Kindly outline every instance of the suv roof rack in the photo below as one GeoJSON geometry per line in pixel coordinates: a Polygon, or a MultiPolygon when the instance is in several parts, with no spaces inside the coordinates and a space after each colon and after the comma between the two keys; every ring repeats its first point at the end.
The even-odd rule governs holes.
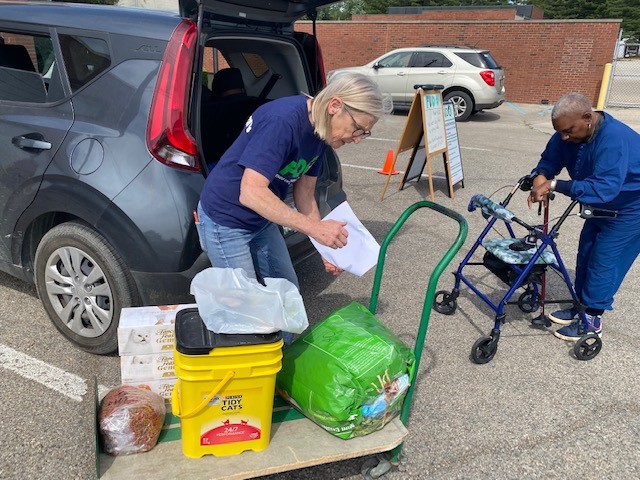
{"type": "Polygon", "coordinates": [[[425,45],[420,45],[420,47],[425,47],[450,48],[471,49],[477,49],[477,47],[466,45],[448,45],[428,44],[423,44],[425,45]]]}

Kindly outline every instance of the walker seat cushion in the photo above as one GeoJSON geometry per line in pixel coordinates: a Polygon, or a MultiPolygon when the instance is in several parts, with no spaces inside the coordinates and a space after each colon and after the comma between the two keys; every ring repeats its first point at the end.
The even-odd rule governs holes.
{"type": "MultiPolygon", "coordinates": [[[[522,265],[530,262],[538,247],[533,247],[529,250],[517,251],[510,249],[510,245],[521,240],[516,238],[498,238],[496,239],[485,239],[483,243],[484,248],[502,261],[508,264],[522,265]]],[[[540,257],[536,260],[536,264],[547,264],[558,265],[556,258],[553,252],[549,250],[545,250],[540,257]]]]}

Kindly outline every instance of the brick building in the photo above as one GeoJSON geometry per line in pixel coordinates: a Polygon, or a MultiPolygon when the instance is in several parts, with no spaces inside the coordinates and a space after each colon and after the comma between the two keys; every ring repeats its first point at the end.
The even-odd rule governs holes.
{"type": "MultiPolygon", "coordinates": [[[[393,49],[424,44],[447,44],[470,45],[489,50],[505,70],[506,101],[526,103],[553,103],[559,96],[571,90],[586,94],[596,105],[605,64],[612,61],[620,28],[621,19],[587,20],[541,20],[543,13],[538,9],[531,9],[531,17],[517,15],[517,7],[465,8],[432,8],[424,7],[422,12],[393,15],[356,15],[352,21],[318,21],[316,25],[317,33],[323,52],[326,70],[364,64],[393,49]],[[450,16],[444,21],[443,16],[450,16]]],[[[302,21],[296,23],[296,30],[311,32],[312,22],[302,21]]]]}
{"type": "MultiPolygon", "coordinates": [[[[387,21],[402,20],[442,20],[446,21],[455,20],[541,20],[544,16],[543,10],[535,6],[527,5],[511,6],[488,6],[466,7],[453,6],[435,7],[388,7],[388,14],[383,16],[387,21]]],[[[381,15],[354,15],[352,20],[379,20],[381,15]]]]}

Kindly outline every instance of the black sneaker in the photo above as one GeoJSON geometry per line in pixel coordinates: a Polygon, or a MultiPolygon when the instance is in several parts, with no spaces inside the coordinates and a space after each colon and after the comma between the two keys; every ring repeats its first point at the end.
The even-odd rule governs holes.
{"type": "Polygon", "coordinates": [[[554,312],[549,314],[549,319],[553,322],[557,324],[564,325],[569,325],[574,323],[577,321],[578,313],[577,307],[573,306],[573,307],[560,310],[554,312]]]}

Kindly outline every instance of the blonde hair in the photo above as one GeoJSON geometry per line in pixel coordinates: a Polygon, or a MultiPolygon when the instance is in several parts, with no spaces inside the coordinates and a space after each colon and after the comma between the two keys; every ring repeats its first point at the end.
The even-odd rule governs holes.
{"type": "Polygon", "coordinates": [[[327,84],[315,97],[312,104],[312,117],[314,121],[314,129],[317,136],[326,141],[329,133],[330,117],[328,113],[328,106],[332,98],[339,97],[345,106],[351,110],[369,115],[377,121],[383,114],[392,112],[392,104],[390,96],[383,94],[375,82],[363,74],[352,72],[342,72],[334,75],[327,84]]]}

